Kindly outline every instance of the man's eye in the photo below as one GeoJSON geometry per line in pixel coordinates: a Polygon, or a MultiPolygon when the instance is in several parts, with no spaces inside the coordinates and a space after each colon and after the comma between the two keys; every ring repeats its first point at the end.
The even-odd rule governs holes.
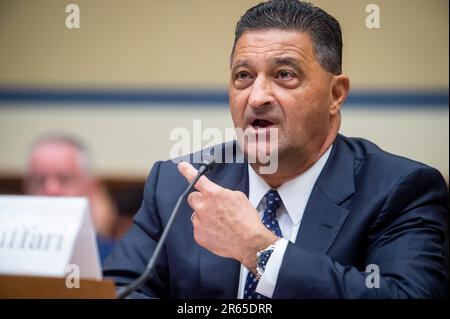
{"type": "Polygon", "coordinates": [[[75,179],[71,176],[67,175],[58,175],[57,177],[60,183],[64,185],[66,185],[72,182],[75,179]]]}
{"type": "Polygon", "coordinates": [[[45,184],[46,177],[44,176],[40,176],[40,175],[38,176],[33,176],[29,177],[30,183],[31,184],[35,187],[39,187],[45,184]]]}
{"type": "Polygon", "coordinates": [[[239,72],[235,75],[235,79],[238,80],[246,80],[250,78],[250,74],[248,72],[242,71],[240,72],[239,72]]]}
{"type": "Polygon", "coordinates": [[[282,70],[278,72],[277,77],[283,80],[289,80],[295,77],[294,73],[290,71],[286,70],[282,70]]]}

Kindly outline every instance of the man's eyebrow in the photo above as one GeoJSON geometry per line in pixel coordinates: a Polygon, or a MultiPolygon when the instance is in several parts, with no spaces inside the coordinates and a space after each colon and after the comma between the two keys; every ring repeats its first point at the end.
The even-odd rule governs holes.
{"type": "Polygon", "coordinates": [[[232,64],[232,70],[234,70],[240,67],[249,67],[250,65],[248,61],[249,60],[244,59],[243,60],[239,60],[234,64],[232,64]]]}
{"type": "Polygon", "coordinates": [[[282,66],[283,65],[290,66],[296,69],[300,70],[300,66],[296,59],[289,57],[277,57],[273,58],[273,63],[276,65],[282,66]]]}

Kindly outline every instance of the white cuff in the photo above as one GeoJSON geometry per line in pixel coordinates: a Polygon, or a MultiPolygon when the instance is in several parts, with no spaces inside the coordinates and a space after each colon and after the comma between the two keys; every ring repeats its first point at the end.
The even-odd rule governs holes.
{"type": "Polygon", "coordinates": [[[288,244],[288,240],[281,238],[281,240],[278,240],[275,245],[275,248],[270,257],[266,266],[264,273],[260,279],[256,288],[254,291],[265,296],[269,298],[272,298],[281,264],[288,244]]]}

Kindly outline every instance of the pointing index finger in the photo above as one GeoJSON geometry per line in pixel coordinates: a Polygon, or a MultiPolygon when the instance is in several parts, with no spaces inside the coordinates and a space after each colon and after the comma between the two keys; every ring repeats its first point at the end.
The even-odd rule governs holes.
{"type": "MultiPolygon", "coordinates": [[[[211,192],[216,190],[220,190],[221,186],[218,185],[210,181],[206,176],[202,176],[196,183],[194,186],[195,188],[196,189],[202,193],[205,192],[211,192]]],[[[196,176],[198,172],[198,170],[196,169],[190,164],[186,162],[180,162],[177,167],[182,176],[186,178],[186,180],[190,183],[196,176]]]]}

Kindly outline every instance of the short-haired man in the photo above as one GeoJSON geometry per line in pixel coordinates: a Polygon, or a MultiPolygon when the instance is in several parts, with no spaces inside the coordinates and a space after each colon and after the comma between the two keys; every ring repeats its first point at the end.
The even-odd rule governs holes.
{"type": "MultiPolygon", "coordinates": [[[[241,129],[246,136],[269,136],[274,128],[278,132],[278,144],[265,143],[265,139],[250,139],[242,146],[247,159],[261,148],[271,154],[278,153],[278,169],[272,174],[261,174],[261,161],[218,165],[205,177],[201,178],[181,210],[153,272],[146,283],[138,292],[153,297],[190,298],[429,298],[441,296],[446,278],[443,253],[443,241],[448,209],[448,195],[443,178],[436,170],[425,165],[384,152],[375,145],[363,139],[350,139],[338,134],[341,119],[340,110],[349,90],[349,78],[341,73],[342,38],[339,23],[323,10],[310,4],[293,0],[264,2],[248,10],[237,25],[232,53],[229,92],[231,113],[236,129],[241,129]],[[379,275],[373,282],[369,274],[379,275]]],[[[154,250],[176,200],[197,172],[193,166],[184,162],[177,165],[169,161],[155,163],[147,182],[143,203],[132,228],[106,263],[105,275],[113,277],[119,285],[127,284],[141,274],[154,250]]]]}

